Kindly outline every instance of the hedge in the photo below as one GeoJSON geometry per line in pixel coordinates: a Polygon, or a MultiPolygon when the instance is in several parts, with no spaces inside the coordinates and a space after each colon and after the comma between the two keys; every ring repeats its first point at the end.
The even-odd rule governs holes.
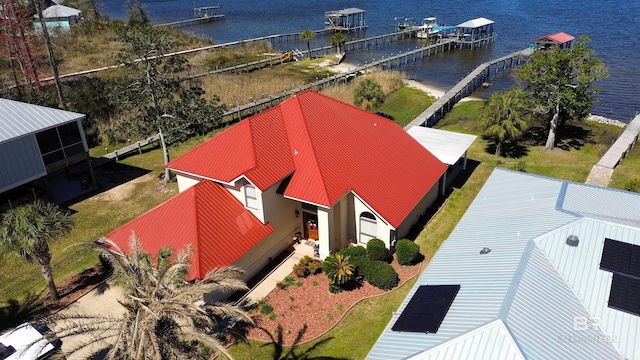
{"type": "Polygon", "coordinates": [[[367,255],[370,260],[380,260],[385,261],[388,257],[388,253],[385,245],[382,240],[375,238],[371,238],[367,243],[367,255]]]}
{"type": "Polygon", "coordinates": [[[395,287],[399,281],[398,275],[391,265],[381,260],[377,260],[373,261],[367,261],[359,267],[359,274],[363,276],[366,281],[370,283],[370,284],[383,290],[389,290],[395,287]]]}
{"type": "Polygon", "coordinates": [[[395,248],[396,253],[398,262],[401,265],[412,265],[416,260],[418,256],[420,250],[420,246],[414,242],[410,240],[406,239],[402,239],[397,242],[395,248]]]}

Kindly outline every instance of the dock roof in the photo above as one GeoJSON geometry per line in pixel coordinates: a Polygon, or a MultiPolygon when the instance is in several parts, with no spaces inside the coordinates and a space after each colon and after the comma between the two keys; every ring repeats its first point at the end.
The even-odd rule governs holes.
{"type": "Polygon", "coordinates": [[[575,40],[575,37],[571,35],[567,34],[563,32],[558,32],[556,33],[550,34],[539,37],[533,40],[534,42],[538,42],[546,40],[550,40],[557,43],[562,44],[575,40]]]}
{"type": "Polygon", "coordinates": [[[477,28],[488,25],[494,23],[494,21],[481,17],[482,18],[478,18],[471,20],[467,21],[456,26],[459,28],[477,28]]]}
{"type": "Polygon", "coordinates": [[[604,188],[501,169],[495,169],[449,237],[440,248],[392,318],[368,355],[368,359],[432,359],[453,358],[476,359],[569,358],[592,359],[640,359],[640,334],[628,330],[640,327],[640,317],[607,306],[613,276],[599,267],[606,237],[629,244],[640,245],[640,194],[604,188]],[[392,331],[392,327],[404,310],[418,287],[424,285],[460,285],[460,289],[437,332],[428,334],[392,331]],[[600,319],[576,330],[575,318],[582,319],[600,319]],[[579,237],[579,246],[569,246],[566,241],[570,234],[579,237]]]}
{"type": "Polygon", "coordinates": [[[326,12],[327,15],[342,16],[352,15],[354,14],[363,13],[366,11],[358,8],[346,8],[348,9],[336,10],[326,12]]]}

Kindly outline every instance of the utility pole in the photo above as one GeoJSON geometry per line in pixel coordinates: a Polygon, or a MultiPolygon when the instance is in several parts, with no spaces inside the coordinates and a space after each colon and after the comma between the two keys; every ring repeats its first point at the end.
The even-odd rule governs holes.
{"type": "Polygon", "coordinates": [[[64,99],[60,81],[59,76],[56,60],[53,51],[49,34],[45,20],[42,13],[42,0],[36,0],[35,3],[37,12],[41,26],[47,49],[49,58],[50,65],[52,69],[54,77],[55,84],[61,108],[66,111],[66,104],[64,99]]]}

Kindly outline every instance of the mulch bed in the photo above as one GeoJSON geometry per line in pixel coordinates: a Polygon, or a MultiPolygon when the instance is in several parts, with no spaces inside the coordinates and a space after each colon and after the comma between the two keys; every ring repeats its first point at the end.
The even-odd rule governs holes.
{"type": "MultiPolygon", "coordinates": [[[[277,337],[282,336],[281,344],[289,346],[310,341],[322,335],[333,328],[339,322],[349,309],[361,300],[385,294],[389,292],[377,288],[365,282],[357,289],[334,294],[329,292],[329,281],[326,275],[321,273],[303,278],[299,278],[291,274],[297,284],[291,285],[286,289],[274,289],[263,301],[274,307],[272,319],[259,313],[259,308],[252,311],[251,314],[256,322],[256,326],[248,331],[248,338],[267,342],[280,341],[277,337]]],[[[399,275],[399,286],[419,273],[421,264],[410,266],[399,266],[395,259],[391,264],[399,275]]]]}
{"type": "Polygon", "coordinates": [[[61,298],[57,301],[52,301],[49,296],[45,301],[45,304],[51,312],[55,312],[64,308],[72,303],[104,282],[111,274],[110,270],[100,265],[89,269],[88,269],[70,278],[55,284],[61,298]]]}

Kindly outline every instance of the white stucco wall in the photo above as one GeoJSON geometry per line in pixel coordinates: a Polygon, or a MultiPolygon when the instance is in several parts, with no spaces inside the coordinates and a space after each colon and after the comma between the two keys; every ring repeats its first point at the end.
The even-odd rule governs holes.
{"type": "Polygon", "coordinates": [[[356,235],[355,241],[360,245],[360,215],[364,212],[368,212],[372,214],[376,218],[377,232],[376,237],[382,240],[389,249],[390,245],[390,232],[394,229],[388,224],[373,211],[372,211],[370,207],[363,202],[356,196],[354,196],[354,204],[356,235]]]}
{"type": "Polygon", "coordinates": [[[182,192],[188,189],[196,184],[203,179],[199,178],[193,176],[180,173],[177,173],[176,175],[179,191],[180,192],[182,192]]]}
{"type": "MultiPolygon", "coordinates": [[[[258,190],[259,196],[259,201],[262,207],[259,218],[265,223],[273,226],[274,232],[258,244],[237,261],[235,264],[245,270],[245,280],[249,279],[265,266],[269,263],[270,258],[274,258],[290,245],[292,244],[295,232],[302,231],[301,222],[301,210],[299,202],[285,198],[283,195],[275,193],[281,183],[279,182],[262,192],[258,190]],[[295,214],[296,208],[299,212],[299,217],[296,218],[295,214]]],[[[243,196],[244,194],[243,190],[238,190],[243,196]]]]}
{"type": "Polygon", "coordinates": [[[419,203],[414,208],[400,225],[397,230],[398,240],[404,238],[409,232],[411,228],[417,221],[421,215],[423,215],[430,206],[433,205],[434,201],[438,198],[440,181],[438,181],[427,193],[419,203]]]}
{"type": "Polygon", "coordinates": [[[325,258],[330,254],[333,249],[334,230],[335,224],[334,218],[334,213],[333,209],[329,209],[321,207],[318,207],[317,214],[318,219],[319,249],[319,254],[321,259],[325,258]]]}

